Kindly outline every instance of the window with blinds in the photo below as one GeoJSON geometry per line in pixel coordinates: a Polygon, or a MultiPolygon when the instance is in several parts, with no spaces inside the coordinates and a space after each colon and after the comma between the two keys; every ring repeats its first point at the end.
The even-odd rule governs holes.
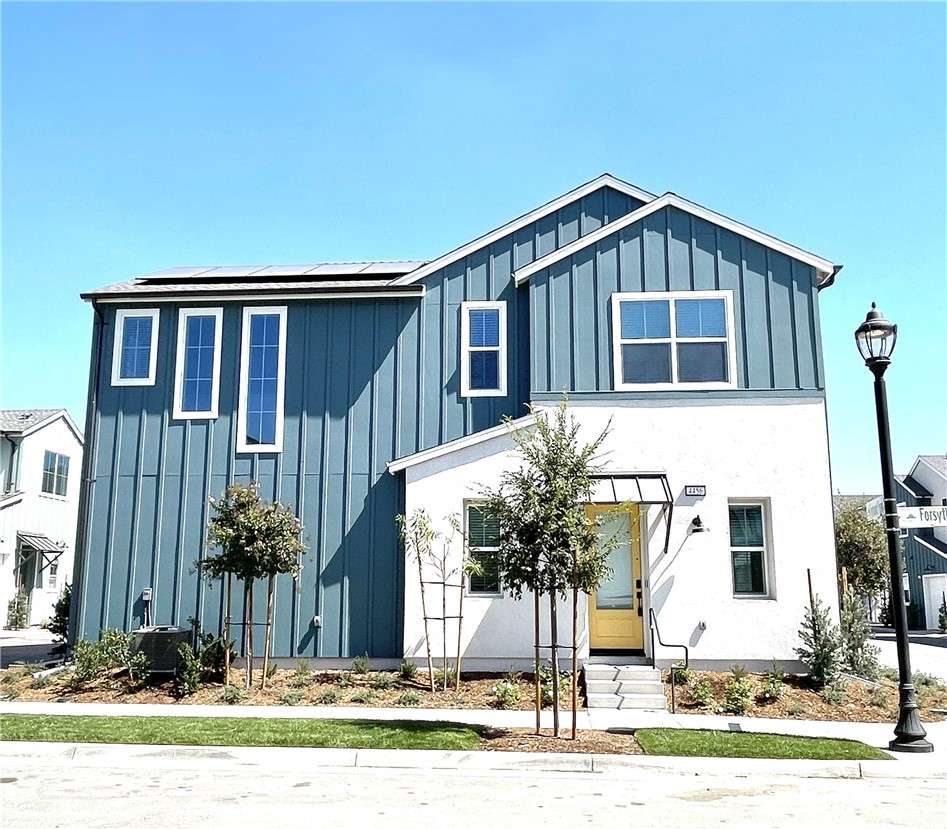
{"type": "Polygon", "coordinates": [[[763,504],[730,504],[729,509],[729,526],[734,595],[760,596],[768,594],[766,563],[767,554],[763,504]]]}
{"type": "Polygon", "coordinates": [[[115,318],[115,334],[113,346],[112,385],[154,385],[156,372],[156,353],[158,333],[159,313],[158,309],[118,309],[115,318]]]}
{"type": "Polygon", "coordinates": [[[502,396],[506,394],[506,302],[464,302],[461,307],[461,394],[466,397],[485,396],[502,396]]]}
{"type": "Polygon", "coordinates": [[[472,559],[480,564],[481,573],[468,575],[468,594],[478,594],[500,595],[500,588],[496,556],[499,546],[499,523],[497,518],[487,513],[482,506],[468,503],[466,511],[467,539],[469,553],[472,559]]]}
{"type": "Polygon", "coordinates": [[[639,390],[677,386],[701,388],[725,388],[734,386],[734,355],[729,292],[658,293],[622,293],[613,295],[614,383],[616,390],[639,390]]]}

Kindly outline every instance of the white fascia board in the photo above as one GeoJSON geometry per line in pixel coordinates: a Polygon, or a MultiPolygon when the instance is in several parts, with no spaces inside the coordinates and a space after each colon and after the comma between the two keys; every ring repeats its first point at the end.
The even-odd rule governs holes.
{"type": "Polygon", "coordinates": [[[530,414],[518,419],[502,423],[497,426],[471,434],[387,463],[388,472],[395,474],[412,466],[444,456],[459,450],[467,448],[506,434],[510,434],[532,426],[535,422],[537,414],[530,414]]]}
{"type": "Polygon", "coordinates": [[[218,294],[193,294],[186,292],[141,296],[132,295],[98,296],[87,297],[85,301],[104,304],[129,304],[186,303],[256,302],[293,300],[344,299],[411,298],[419,298],[424,296],[426,292],[425,286],[420,286],[414,291],[396,291],[380,290],[372,292],[343,292],[283,293],[278,291],[262,294],[240,293],[218,294]]]}
{"type": "Polygon", "coordinates": [[[61,417],[75,437],[80,446],[83,444],[83,437],[81,432],[65,408],[52,413],[43,420],[33,424],[18,435],[23,438],[36,432],[50,425],[61,417]]]}
{"type": "Polygon", "coordinates": [[[750,227],[671,193],[667,193],[638,209],[537,260],[515,271],[513,275],[516,284],[520,285],[532,275],[665,207],[671,206],[731,231],[814,267],[818,272],[821,284],[829,283],[841,267],[823,258],[750,227]]]}
{"type": "Polygon", "coordinates": [[[915,535],[914,540],[919,543],[926,547],[934,553],[939,556],[947,560],[947,555],[923,539],[915,535]]]}
{"type": "Polygon", "coordinates": [[[645,202],[651,202],[657,196],[607,174],[603,175],[474,240],[459,247],[415,270],[394,280],[389,284],[396,285],[411,284],[470,254],[475,252],[578,199],[606,186],[645,202]]]}
{"type": "Polygon", "coordinates": [[[916,479],[921,483],[923,483],[920,479],[916,478],[915,473],[918,467],[923,463],[926,468],[937,478],[944,479],[944,475],[922,456],[918,456],[909,473],[909,477],[916,479]]]}

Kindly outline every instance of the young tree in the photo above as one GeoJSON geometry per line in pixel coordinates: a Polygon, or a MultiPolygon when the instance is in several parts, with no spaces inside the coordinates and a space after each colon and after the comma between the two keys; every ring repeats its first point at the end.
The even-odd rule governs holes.
{"type": "Polygon", "coordinates": [[[802,645],[794,650],[808,668],[810,678],[817,687],[822,687],[836,679],[840,669],[842,656],[841,651],[842,644],[839,630],[829,618],[829,610],[823,606],[818,596],[813,595],[811,607],[807,607],[799,635],[802,645]]]}
{"type": "Polygon", "coordinates": [[[862,504],[853,501],[843,505],[836,516],[835,527],[837,560],[839,567],[846,567],[848,583],[857,596],[867,597],[875,595],[887,585],[889,576],[889,564],[884,525],[881,521],[869,518],[862,504]]]}
{"type": "MultiPolygon", "coordinates": [[[[593,593],[609,575],[608,554],[615,545],[614,540],[602,543],[596,526],[588,517],[585,508],[591,497],[592,477],[600,468],[596,462],[598,452],[608,432],[608,426],[592,443],[582,444],[579,440],[579,428],[567,411],[567,405],[565,400],[553,413],[539,412],[534,429],[512,433],[523,462],[521,467],[504,471],[497,489],[483,488],[487,511],[498,518],[500,533],[497,561],[499,578],[515,599],[521,599],[525,590],[532,592],[535,598],[534,658],[536,682],[537,730],[540,701],[539,616],[540,596],[549,597],[554,735],[559,737],[559,677],[557,601],[571,591],[575,605],[578,592],[593,593]]],[[[574,609],[572,653],[576,653],[576,615],[574,609]]],[[[576,696],[573,690],[573,723],[576,715],[576,696]]],[[[577,677],[573,669],[573,689],[577,677]]]]}
{"type": "Polygon", "coordinates": [[[853,588],[849,586],[843,593],[840,620],[840,627],[843,665],[855,675],[870,680],[876,679],[879,669],[878,661],[879,649],[871,644],[871,629],[867,611],[863,599],[855,594],[853,588]]]}
{"type": "MultiPolygon", "coordinates": [[[[209,499],[215,513],[208,524],[207,546],[219,548],[219,552],[198,562],[199,569],[208,580],[217,580],[226,574],[226,651],[229,656],[230,634],[231,578],[235,577],[244,582],[245,597],[243,614],[248,688],[252,685],[253,655],[253,584],[256,579],[268,578],[268,593],[263,678],[265,686],[269,655],[275,578],[280,573],[289,573],[297,577],[302,566],[299,558],[307,551],[300,539],[302,525],[290,508],[277,502],[263,502],[259,495],[259,484],[252,481],[248,485],[232,484],[221,499],[209,499]]],[[[229,657],[225,667],[225,682],[229,685],[229,657]]]]}

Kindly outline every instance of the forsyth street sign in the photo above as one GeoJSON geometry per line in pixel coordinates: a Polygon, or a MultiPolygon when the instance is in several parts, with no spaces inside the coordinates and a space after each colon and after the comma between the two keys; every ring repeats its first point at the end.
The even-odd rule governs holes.
{"type": "Polygon", "coordinates": [[[934,507],[924,506],[902,507],[897,507],[900,527],[905,529],[926,527],[947,526],[947,506],[934,507]]]}

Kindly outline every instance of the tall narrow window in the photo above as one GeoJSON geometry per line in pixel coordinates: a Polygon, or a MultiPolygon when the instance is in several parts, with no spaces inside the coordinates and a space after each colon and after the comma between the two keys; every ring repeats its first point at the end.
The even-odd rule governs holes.
{"type": "Polygon", "coordinates": [[[767,571],[766,530],[764,522],[764,505],[758,504],[731,504],[729,508],[729,521],[733,587],[734,596],[768,596],[767,571]]]}
{"type": "Polygon", "coordinates": [[[219,383],[222,325],[222,308],[206,309],[182,309],[179,314],[173,417],[178,419],[216,418],[218,414],[219,383]]]}
{"type": "Polygon", "coordinates": [[[159,322],[159,309],[121,309],[116,311],[112,369],[112,385],[155,385],[156,355],[159,322]]]}
{"type": "Polygon", "coordinates": [[[282,451],[285,372],[286,306],[245,308],[243,318],[238,452],[282,451]]]}
{"type": "Polygon", "coordinates": [[[466,397],[485,396],[506,396],[506,302],[463,302],[461,308],[461,395],[466,397]]]}
{"type": "Polygon", "coordinates": [[[496,556],[499,548],[499,523],[496,517],[489,514],[479,504],[468,504],[466,509],[467,525],[467,540],[470,556],[479,566],[480,572],[469,576],[468,589],[469,594],[481,594],[498,595],[500,591],[496,556]]]}
{"type": "Polygon", "coordinates": [[[69,460],[67,456],[46,450],[44,456],[44,463],[41,488],[43,492],[65,497],[67,490],[69,460]]]}
{"type": "Polygon", "coordinates": [[[614,384],[615,390],[642,390],[668,388],[726,388],[735,386],[735,357],[729,292],[648,293],[614,293],[612,306],[613,320],[614,384]]]}

